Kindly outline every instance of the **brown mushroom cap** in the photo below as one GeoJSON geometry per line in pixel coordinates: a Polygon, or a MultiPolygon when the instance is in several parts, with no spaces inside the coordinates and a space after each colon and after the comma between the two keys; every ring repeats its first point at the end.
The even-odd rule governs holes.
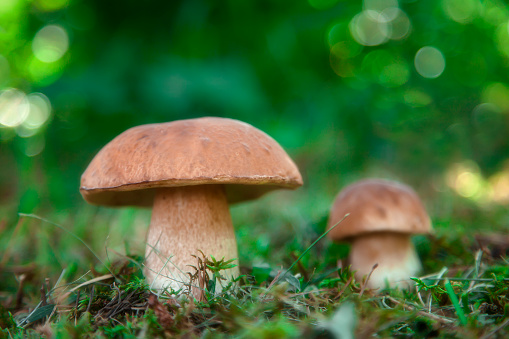
{"type": "Polygon", "coordinates": [[[431,229],[430,219],[420,199],[413,189],[406,185],[396,182],[378,179],[366,179],[347,186],[337,196],[331,210],[328,222],[329,229],[343,218],[348,213],[351,214],[327,235],[332,239],[338,240],[373,232],[392,232],[417,234],[422,233],[429,233],[431,229]]]}
{"type": "Polygon", "coordinates": [[[124,132],[111,141],[97,154],[81,177],[80,191],[86,201],[93,204],[115,206],[129,205],[144,206],[152,205],[155,188],[166,187],[209,184],[225,184],[227,195],[229,202],[237,202],[256,198],[271,190],[281,188],[295,188],[302,185],[302,178],[295,164],[277,142],[265,133],[246,123],[231,119],[210,117],[182,120],[166,123],[137,126],[124,132]]]}

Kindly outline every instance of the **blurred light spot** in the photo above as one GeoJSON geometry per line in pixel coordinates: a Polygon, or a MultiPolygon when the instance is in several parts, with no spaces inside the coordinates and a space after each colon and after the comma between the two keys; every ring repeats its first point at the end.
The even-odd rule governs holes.
{"type": "Polygon", "coordinates": [[[362,67],[362,71],[366,74],[372,76],[380,84],[387,87],[397,87],[407,82],[410,75],[410,70],[404,59],[384,49],[377,49],[369,53],[363,58],[362,67]]]}
{"type": "Polygon", "coordinates": [[[476,173],[465,171],[458,174],[454,183],[454,187],[458,194],[465,197],[472,197],[479,192],[481,186],[480,183],[480,177],[476,173]]]}
{"type": "Polygon", "coordinates": [[[476,106],[472,111],[472,119],[474,123],[478,125],[488,118],[489,117],[500,113],[500,108],[497,106],[491,103],[481,103],[476,106]]]}
{"type": "Polygon", "coordinates": [[[41,93],[33,93],[27,96],[29,103],[29,113],[28,115],[22,124],[22,126],[28,129],[32,129],[36,130],[42,126],[48,119],[50,115],[51,111],[51,104],[49,100],[46,96],[41,93]]]}
{"type": "Polygon", "coordinates": [[[382,15],[377,18],[379,20],[386,20],[386,22],[390,22],[392,23],[402,12],[399,8],[395,7],[389,7],[391,8],[387,8],[380,12],[382,15]]]}
{"type": "Polygon", "coordinates": [[[26,155],[30,158],[39,154],[44,150],[45,146],[45,140],[43,135],[41,134],[38,134],[26,139],[25,148],[24,150],[26,155]]]}
{"type": "Polygon", "coordinates": [[[318,9],[325,9],[330,8],[335,5],[338,1],[339,0],[308,0],[309,3],[313,8],[318,9]]]}
{"type": "Polygon", "coordinates": [[[411,28],[411,22],[407,14],[398,8],[391,8],[383,12],[384,15],[394,16],[394,19],[390,21],[392,28],[390,38],[394,40],[400,40],[406,37],[410,34],[411,28]],[[396,15],[389,14],[385,12],[394,12],[396,15]]]}
{"type": "Polygon", "coordinates": [[[342,77],[351,77],[355,76],[354,67],[350,58],[352,55],[352,51],[346,42],[338,42],[331,48],[330,55],[330,63],[331,67],[336,74],[342,77]]]}
{"type": "Polygon", "coordinates": [[[69,40],[67,32],[60,26],[56,25],[48,25],[39,30],[36,34],[32,43],[32,49],[35,56],[41,61],[48,63],[57,61],[67,52],[69,45],[69,40]]]}
{"type": "Polygon", "coordinates": [[[7,13],[13,11],[18,4],[21,3],[21,0],[4,0],[0,1],[0,13],[7,13]]]}
{"type": "Polygon", "coordinates": [[[506,22],[500,25],[499,25],[496,31],[495,35],[495,39],[497,46],[498,50],[506,57],[509,57],[509,22],[506,22]]]}
{"type": "Polygon", "coordinates": [[[443,72],[445,68],[445,60],[443,55],[439,49],[429,46],[425,46],[420,49],[416,54],[414,61],[415,67],[418,73],[422,76],[426,78],[436,78],[440,76],[443,72]]]}
{"type": "Polygon", "coordinates": [[[504,111],[509,111],[509,89],[506,84],[500,83],[492,83],[487,86],[484,89],[481,96],[483,102],[490,103],[495,105],[504,111]]]}
{"type": "Polygon", "coordinates": [[[362,51],[363,47],[360,45],[351,40],[346,40],[348,41],[341,41],[337,43],[333,46],[332,50],[334,50],[334,53],[343,58],[352,58],[356,56],[362,51]]]}
{"type": "Polygon", "coordinates": [[[40,60],[33,55],[31,59],[26,66],[28,74],[30,75],[30,79],[32,84],[40,86],[46,86],[59,79],[63,72],[63,64],[59,61],[50,63],[46,63],[40,60]]]}
{"type": "Polygon", "coordinates": [[[330,28],[327,35],[327,39],[329,46],[330,47],[334,46],[337,42],[344,41],[346,37],[348,34],[348,30],[347,26],[343,23],[337,23],[330,28]]]}
{"type": "Polygon", "coordinates": [[[391,35],[391,26],[384,14],[370,10],[366,10],[356,15],[351,21],[349,26],[351,34],[356,41],[362,45],[369,46],[376,46],[385,43],[391,35]]]}
{"type": "Polygon", "coordinates": [[[362,64],[362,69],[365,74],[373,76],[377,80],[379,80],[380,75],[384,67],[390,64],[394,58],[394,57],[391,53],[384,49],[376,49],[366,54],[363,59],[362,64]]]}
{"type": "Polygon", "coordinates": [[[432,99],[430,95],[422,91],[414,89],[408,89],[404,94],[404,100],[409,106],[414,107],[423,107],[429,105],[432,101],[432,99]]]}
{"type": "Polygon", "coordinates": [[[35,3],[36,7],[44,11],[53,11],[61,9],[67,6],[68,6],[70,0],[36,0],[35,3]]]}
{"type": "Polygon", "coordinates": [[[21,124],[25,120],[28,115],[29,111],[29,103],[26,95],[22,92],[16,89],[11,88],[0,92],[0,124],[9,127],[15,127],[21,124]]]}
{"type": "Polygon", "coordinates": [[[490,198],[493,201],[500,204],[509,204],[509,169],[504,170],[499,172],[488,179],[492,189],[490,198]]]}
{"type": "Polygon", "coordinates": [[[410,74],[410,70],[407,64],[403,61],[396,61],[383,68],[383,69],[380,75],[380,80],[385,86],[390,87],[397,87],[402,85],[409,81],[410,74]]]}
{"type": "Polygon", "coordinates": [[[28,138],[34,136],[40,130],[36,129],[29,129],[23,126],[25,125],[22,124],[18,126],[15,129],[17,135],[23,138],[28,138]]]}
{"type": "Polygon", "coordinates": [[[2,55],[0,53],[0,86],[4,85],[9,81],[10,73],[10,69],[8,60],[2,55]]]}
{"type": "Polygon", "coordinates": [[[498,4],[494,2],[488,1],[490,2],[485,2],[483,10],[481,12],[483,18],[485,22],[491,25],[496,26],[501,24],[508,19],[509,15],[509,10],[505,7],[503,7],[498,4]]]}
{"type": "Polygon", "coordinates": [[[479,10],[480,4],[477,0],[443,0],[442,5],[445,13],[453,20],[459,23],[465,24],[471,22],[477,15],[479,10]]]}
{"type": "MultiPolygon", "coordinates": [[[[366,10],[368,15],[372,15],[375,13],[382,13],[395,8],[398,8],[398,0],[364,0],[363,5],[364,9],[366,10]]],[[[391,21],[396,17],[389,15],[381,18],[383,20],[391,21]]],[[[389,12],[388,14],[398,15],[397,13],[389,12]]],[[[378,19],[378,15],[376,15],[372,18],[378,19]]]]}
{"type": "Polygon", "coordinates": [[[482,198],[483,179],[480,173],[480,171],[476,163],[472,161],[465,161],[463,162],[454,164],[446,173],[446,181],[449,187],[455,190],[457,194],[463,197],[478,200],[482,198]]]}

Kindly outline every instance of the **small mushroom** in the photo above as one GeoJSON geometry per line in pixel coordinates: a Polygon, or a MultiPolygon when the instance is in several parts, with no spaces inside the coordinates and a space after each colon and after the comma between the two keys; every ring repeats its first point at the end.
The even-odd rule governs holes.
{"type": "Polygon", "coordinates": [[[371,288],[383,288],[388,285],[405,287],[410,286],[409,277],[415,276],[422,268],[421,264],[411,240],[411,234],[424,234],[432,232],[430,219],[421,201],[412,188],[400,183],[378,179],[366,179],[347,186],[337,196],[331,209],[328,224],[329,229],[337,223],[349,212],[349,216],[336,227],[328,233],[329,238],[336,241],[347,241],[352,245],[346,264],[351,265],[352,270],[356,271],[355,275],[358,280],[371,273],[367,286],[371,288]],[[373,270],[375,264],[379,265],[373,270]]]}
{"type": "MultiPolygon", "coordinates": [[[[236,241],[228,204],[257,198],[270,190],[282,188],[294,189],[302,185],[302,178],[295,164],[277,142],[265,133],[246,123],[226,118],[205,117],[201,118],[138,126],[125,131],[110,142],[95,156],[82,176],[80,192],[87,202],[98,205],[115,206],[133,205],[138,206],[152,206],[152,216],[147,238],[145,265],[145,274],[154,289],[170,288],[177,290],[190,284],[189,272],[194,272],[190,265],[196,266],[201,251],[207,256],[228,260],[238,258],[236,241]]],[[[238,266],[219,273],[226,277],[223,286],[239,274],[238,266]]]]}

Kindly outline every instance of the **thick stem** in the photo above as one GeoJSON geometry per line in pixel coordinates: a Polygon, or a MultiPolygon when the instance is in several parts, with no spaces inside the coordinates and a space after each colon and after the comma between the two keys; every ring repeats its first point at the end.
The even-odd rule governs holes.
{"type": "Polygon", "coordinates": [[[408,287],[412,285],[412,281],[408,278],[416,276],[422,267],[410,238],[410,234],[403,234],[388,232],[378,232],[376,233],[363,235],[352,239],[351,246],[351,250],[348,259],[349,263],[356,272],[355,275],[357,280],[361,279],[372,271],[374,265],[378,263],[378,267],[371,273],[367,286],[371,288],[382,288],[389,286],[408,287]]]}
{"type": "MultiPolygon", "coordinates": [[[[197,280],[190,281],[189,273],[193,274],[197,271],[189,265],[198,267],[198,260],[195,256],[203,259],[200,249],[210,259],[211,254],[217,261],[223,258],[226,260],[238,258],[236,241],[223,185],[200,185],[192,186],[167,188],[159,189],[155,196],[151,222],[147,238],[147,244],[145,260],[146,264],[145,274],[152,288],[159,289],[167,288],[187,290],[191,289],[196,298],[200,300],[202,289],[206,289],[208,283],[201,274],[197,280]],[[190,282],[194,287],[190,289],[190,282]]],[[[216,281],[216,292],[222,291],[221,285],[226,286],[231,279],[240,275],[237,267],[219,272],[228,280],[216,281]]],[[[213,275],[208,271],[211,280],[213,275]]]]}

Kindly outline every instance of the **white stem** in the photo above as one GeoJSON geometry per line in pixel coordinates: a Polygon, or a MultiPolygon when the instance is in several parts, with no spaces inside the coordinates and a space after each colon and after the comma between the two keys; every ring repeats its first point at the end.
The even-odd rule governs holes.
{"type": "Polygon", "coordinates": [[[355,275],[357,281],[368,275],[372,270],[374,265],[378,263],[378,267],[372,272],[367,286],[371,288],[383,288],[387,286],[400,287],[408,287],[412,285],[411,277],[415,277],[422,267],[409,235],[390,232],[378,232],[359,236],[352,239],[351,244],[351,250],[348,259],[349,263],[356,272],[355,275]]]}
{"type": "MultiPolygon", "coordinates": [[[[226,260],[238,258],[236,240],[226,197],[223,185],[199,185],[158,189],[154,201],[151,223],[148,233],[145,263],[146,267],[145,274],[152,287],[156,289],[170,288],[177,290],[181,288],[188,291],[190,278],[187,272],[193,274],[197,271],[189,265],[197,267],[198,261],[193,255],[203,258],[200,250],[210,259],[211,254],[217,261],[223,258],[226,260]]],[[[221,291],[221,285],[226,286],[231,279],[239,275],[238,265],[234,268],[219,272],[228,280],[217,282],[216,293],[221,291]]],[[[194,281],[193,285],[204,289],[207,285],[207,281],[194,281]]],[[[193,294],[198,300],[201,295],[200,288],[192,288],[193,294]]],[[[239,265],[236,260],[234,264],[239,265]]]]}

